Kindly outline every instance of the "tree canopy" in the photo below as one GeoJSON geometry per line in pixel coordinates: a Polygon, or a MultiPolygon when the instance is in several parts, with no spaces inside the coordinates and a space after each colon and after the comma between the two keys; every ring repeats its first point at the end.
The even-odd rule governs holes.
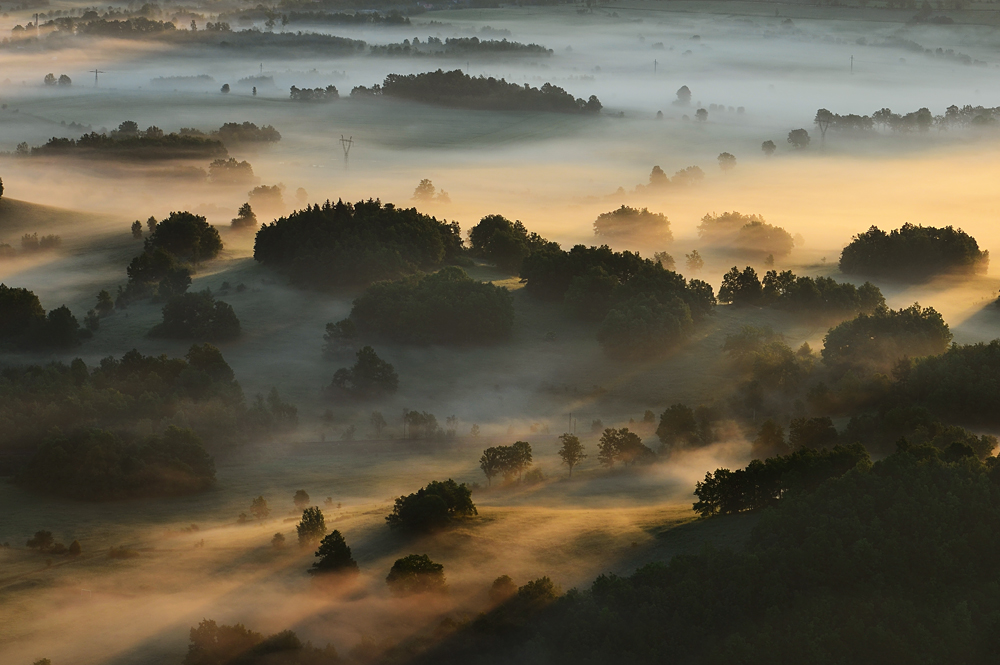
{"type": "Polygon", "coordinates": [[[868,231],[854,237],[851,242],[842,252],[839,266],[844,274],[858,274],[887,277],[913,282],[925,281],[935,276],[945,274],[973,275],[987,272],[990,254],[985,250],[981,251],[975,238],[964,232],[951,226],[942,227],[922,226],[908,223],[887,233],[872,225],[868,231]]]}
{"type": "Polygon", "coordinates": [[[673,235],[670,229],[670,222],[664,214],[651,212],[646,208],[638,209],[623,205],[619,208],[599,215],[593,224],[595,235],[611,238],[634,238],[669,243],[673,241],[673,235]]]}
{"type": "Polygon", "coordinates": [[[491,263],[501,270],[514,274],[519,272],[525,258],[533,252],[545,247],[559,248],[557,244],[550,242],[533,232],[529,232],[520,221],[511,222],[500,215],[489,215],[484,217],[473,227],[469,230],[470,254],[491,263]]]}
{"type": "Polygon", "coordinates": [[[392,365],[378,357],[373,348],[368,345],[358,350],[355,365],[350,368],[341,368],[335,373],[329,390],[332,392],[346,394],[359,399],[372,399],[395,393],[398,388],[398,376],[392,365]]]}
{"type": "Polygon", "coordinates": [[[390,528],[410,532],[430,532],[446,526],[453,521],[479,514],[471,498],[471,490],[465,483],[457,484],[453,479],[445,481],[434,481],[414,493],[398,497],[395,501],[392,513],[385,518],[390,528]]]}

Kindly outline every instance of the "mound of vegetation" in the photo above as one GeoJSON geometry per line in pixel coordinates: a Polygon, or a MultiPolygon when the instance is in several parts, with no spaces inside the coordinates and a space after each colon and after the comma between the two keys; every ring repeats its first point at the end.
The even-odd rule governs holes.
{"type": "Polygon", "coordinates": [[[131,301],[155,295],[163,299],[183,294],[190,285],[194,268],[199,262],[215,258],[224,247],[217,229],[208,223],[205,217],[187,212],[171,212],[167,218],[158,222],[153,217],[146,222],[151,232],[144,242],[144,251],[133,259],[127,268],[128,282],[124,289],[120,288],[115,307],[126,307],[131,301]]]}
{"type": "Polygon", "coordinates": [[[464,252],[458,223],[446,223],[418,212],[415,208],[403,209],[374,200],[350,204],[339,201],[335,204],[312,205],[262,227],[256,237],[253,258],[264,265],[286,272],[295,283],[316,288],[326,288],[367,283],[437,269],[447,262],[457,259],[464,252]]]}
{"type": "Polygon", "coordinates": [[[33,491],[90,500],[122,499],[143,496],[166,496],[192,493],[208,489],[215,481],[215,463],[205,450],[200,439],[192,430],[169,426],[162,435],[142,437],[123,435],[107,430],[79,430],[69,435],[57,435],[45,441],[17,477],[17,484],[33,491]]]}
{"type": "Polygon", "coordinates": [[[900,228],[886,233],[873,226],[866,232],[855,237],[843,251],[840,260],[840,270],[846,274],[860,274],[888,277],[909,281],[922,281],[941,274],[961,274],[968,275],[986,273],[989,261],[989,254],[987,250],[980,251],[977,241],[971,236],[950,226],[939,228],[905,224],[900,228]]]}
{"type": "Polygon", "coordinates": [[[338,665],[342,662],[335,649],[329,645],[324,648],[315,647],[309,642],[303,643],[293,631],[286,630],[267,637],[248,629],[241,624],[219,625],[213,620],[204,619],[197,627],[190,630],[190,643],[182,665],[338,665]]]}
{"type": "Polygon", "coordinates": [[[368,287],[364,293],[354,301],[350,319],[362,334],[370,334],[400,342],[424,344],[489,343],[509,339],[514,319],[513,299],[506,288],[473,280],[459,267],[447,267],[434,274],[409,277],[399,281],[378,282],[368,287]]]}
{"type": "Polygon", "coordinates": [[[209,289],[196,293],[183,293],[172,296],[167,300],[162,312],[163,320],[150,331],[149,336],[188,340],[211,341],[229,341],[238,337],[241,332],[240,323],[231,305],[222,301],[216,301],[209,289]]]}
{"type": "Polygon", "coordinates": [[[419,662],[469,663],[476,654],[489,653],[499,662],[517,662],[533,657],[547,663],[628,662],[640,665],[669,662],[758,664],[807,660],[820,665],[868,661],[874,653],[884,662],[991,662],[997,646],[995,635],[1000,599],[988,591],[1000,582],[991,555],[1000,544],[1000,490],[995,459],[983,464],[957,450],[945,454],[903,444],[899,452],[869,467],[863,464],[808,491],[788,491],[774,508],[764,513],[743,550],[709,550],[647,565],[628,577],[601,575],[587,591],[568,594],[542,610],[524,611],[502,631],[497,630],[498,611],[485,616],[426,654],[419,662]]]}
{"type": "Polygon", "coordinates": [[[426,533],[442,528],[455,521],[479,514],[471,498],[471,490],[465,483],[459,484],[450,479],[446,481],[433,481],[413,494],[401,496],[396,499],[392,513],[385,518],[389,528],[410,532],[426,533]]]}
{"type": "Polygon", "coordinates": [[[719,215],[705,214],[698,228],[699,237],[709,244],[728,247],[742,254],[783,256],[791,253],[794,243],[791,235],[783,229],[766,223],[760,215],[746,215],[733,211],[719,215]]]}
{"type": "Polygon", "coordinates": [[[75,139],[53,137],[43,146],[31,148],[30,154],[48,156],[69,155],[77,157],[111,159],[157,160],[190,159],[208,159],[228,156],[228,152],[220,139],[176,133],[166,134],[154,125],[142,131],[134,121],[127,121],[120,124],[118,129],[106,134],[91,132],[75,139]]]}
{"type": "Polygon", "coordinates": [[[470,254],[495,265],[499,269],[516,275],[520,270],[523,260],[532,252],[548,246],[558,249],[558,245],[546,240],[536,233],[527,231],[526,227],[519,221],[512,222],[499,215],[488,215],[469,230],[470,254]]]}
{"type": "Polygon", "coordinates": [[[77,319],[65,305],[45,313],[37,296],[31,291],[24,288],[8,287],[0,282],[0,348],[6,346],[13,349],[23,350],[66,349],[78,346],[80,342],[81,332],[77,319]]]}
{"type": "Polygon", "coordinates": [[[700,280],[685,280],[681,275],[663,268],[662,262],[645,259],[632,252],[614,252],[607,246],[588,248],[579,244],[567,253],[551,243],[524,258],[520,275],[527,293],[542,299],[560,301],[571,315],[585,320],[602,321],[598,337],[606,351],[613,356],[635,358],[658,354],[667,351],[686,337],[692,325],[711,313],[716,301],[711,286],[700,280]]]}
{"type": "Polygon", "coordinates": [[[597,97],[592,95],[589,100],[575,99],[562,88],[546,83],[540,88],[533,88],[526,84],[523,86],[500,79],[470,76],[459,70],[445,72],[440,69],[434,72],[406,75],[388,74],[382,84],[367,88],[361,85],[352,90],[351,96],[384,96],[452,107],[485,110],[520,111],[537,111],[592,114],[600,113],[602,106],[597,97]]]}
{"type": "Polygon", "coordinates": [[[162,430],[172,424],[184,424],[211,444],[231,443],[294,427],[296,420],[295,407],[282,402],[275,390],[266,400],[261,395],[249,408],[231,369],[217,348],[207,345],[192,345],[185,358],[145,356],[134,350],[127,353],[119,360],[109,357],[91,370],[78,358],[70,364],[54,363],[44,366],[8,367],[0,371],[0,428],[5,433],[0,445],[0,452],[26,454],[51,435],[54,428],[66,433],[82,430],[108,430],[119,434],[125,441],[131,434],[162,430]]]}
{"type": "Polygon", "coordinates": [[[719,301],[741,306],[753,305],[774,307],[798,313],[822,317],[855,315],[859,313],[871,314],[886,304],[879,288],[868,282],[858,288],[849,283],[839,283],[830,278],[801,276],[797,277],[790,271],[767,270],[762,283],[753,267],[748,266],[741,272],[735,265],[723,278],[718,297],[719,301]]]}
{"type": "Polygon", "coordinates": [[[824,346],[821,352],[824,364],[833,371],[841,374],[851,370],[863,374],[878,372],[888,372],[899,359],[906,357],[917,357],[941,354],[947,349],[953,336],[948,325],[934,308],[922,308],[916,303],[909,308],[894,310],[883,307],[870,314],[862,314],[831,329],[824,338],[824,346]]]}
{"type": "Polygon", "coordinates": [[[667,217],[661,213],[652,213],[647,208],[637,209],[622,205],[619,209],[599,215],[593,225],[595,235],[613,238],[640,238],[669,243],[673,241],[673,237],[667,217]]]}

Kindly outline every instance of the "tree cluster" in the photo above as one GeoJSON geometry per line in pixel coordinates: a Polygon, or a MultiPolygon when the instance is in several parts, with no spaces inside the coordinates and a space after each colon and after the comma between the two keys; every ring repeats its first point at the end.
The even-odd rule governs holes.
{"type": "Polygon", "coordinates": [[[415,38],[411,41],[407,38],[401,43],[370,46],[371,55],[392,56],[444,56],[467,57],[471,55],[495,54],[515,55],[548,56],[552,54],[552,50],[537,44],[525,44],[504,39],[498,40],[481,40],[477,37],[447,38],[443,40],[438,37],[429,36],[425,41],[415,38]]]}
{"type": "Polygon", "coordinates": [[[337,88],[333,85],[329,85],[324,88],[320,87],[315,89],[303,88],[301,89],[295,86],[291,86],[290,91],[290,99],[294,101],[313,102],[329,102],[339,99],[339,94],[337,88]]]}
{"type": "Polygon", "coordinates": [[[231,341],[241,334],[240,323],[231,305],[215,299],[209,289],[195,293],[183,293],[171,296],[163,307],[162,322],[151,329],[148,335],[155,337],[215,342],[231,341]]]}
{"type": "Polygon", "coordinates": [[[713,426],[720,416],[716,409],[710,406],[700,405],[693,409],[679,402],[667,408],[660,416],[656,431],[657,436],[661,443],[661,453],[668,453],[697,448],[713,443],[718,439],[713,426]]]}
{"type": "Polygon", "coordinates": [[[350,368],[341,368],[336,371],[328,391],[334,394],[345,394],[358,399],[373,399],[395,393],[398,388],[398,375],[391,364],[379,358],[373,348],[369,346],[365,346],[357,351],[355,364],[350,368]]]}
{"type": "Polygon", "coordinates": [[[45,313],[38,298],[33,292],[25,288],[9,287],[0,282],[0,348],[6,346],[20,350],[66,349],[79,346],[81,334],[79,322],[65,305],[45,313]]]}
{"type": "Polygon", "coordinates": [[[603,106],[597,97],[592,95],[588,100],[576,99],[562,88],[546,83],[538,89],[526,84],[520,85],[491,77],[472,77],[459,70],[447,71],[439,70],[432,72],[408,75],[388,74],[382,84],[367,88],[359,86],[352,90],[351,97],[384,96],[461,108],[504,111],[539,111],[590,114],[598,114],[603,106]]]}
{"type": "Polygon", "coordinates": [[[947,274],[971,275],[985,273],[989,263],[989,253],[985,249],[981,251],[975,238],[964,232],[951,226],[943,227],[925,227],[908,223],[887,233],[874,226],[867,231],[854,237],[851,242],[842,252],[839,266],[844,274],[859,274],[888,277],[914,282],[924,281],[938,275],[947,274]]]}
{"type": "Polygon", "coordinates": [[[723,278],[718,297],[719,301],[740,306],[769,306],[807,315],[824,317],[851,316],[860,313],[870,314],[885,306],[885,300],[879,288],[868,281],[859,288],[849,283],[839,283],[831,278],[821,277],[796,276],[790,271],[768,270],[762,282],[753,267],[747,266],[741,272],[735,265],[723,278]]]}
{"type": "Polygon", "coordinates": [[[389,527],[396,530],[414,533],[426,533],[440,529],[457,520],[477,515],[477,510],[471,496],[471,490],[465,483],[457,484],[452,478],[445,481],[432,481],[415,493],[398,497],[395,501],[392,513],[385,518],[389,527]]]}
{"type": "Polygon", "coordinates": [[[664,214],[650,212],[647,208],[637,209],[623,205],[619,208],[599,215],[593,225],[595,235],[611,238],[637,238],[666,243],[673,242],[673,237],[670,227],[670,222],[664,214]]]}
{"type": "Polygon", "coordinates": [[[215,138],[174,133],[166,134],[159,128],[152,126],[145,130],[140,130],[134,121],[125,121],[117,129],[107,133],[90,132],[76,139],[52,137],[45,145],[30,148],[30,154],[49,156],[68,155],[80,157],[139,160],[167,160],[215,158],[228,156],[227,150],[221,141],[215,138]]]}
{"type": "Polygon", "coordinates": [[[636,464],[648,464],[656,459],[655,453],[642,443],[641,437],[627,428],[607,428],[603,432],[598,445],[598,459],[601,465],[612,469],[617,462],[627,466],[632,466],[636,464]]]}
{"type": "Polygon", "coordinates": [[[545,247],[558,248],[558,245],[543,238],[535,232],[529,232],[520,221],[511,222],[500,215],[488,215],[468,231],[471,255],[495,265],[499,269],[516,275],[520,270],[523,262],[528,255],[545,247]]]}
{"type": "Polygon", "coordinates": [[[436,269],[460,256],[463,251],[458,223],[441,222],[414,209],[401,209],[374,199],[353,204],[341,202],[308,206],[262,227],[256,237],[253,258],[264,265],[288,273],[294,282],[312,287],[323,288],[360,284],[436,269]]]}
{"type": "Polygon", "coordinates": [[[793,237],[784,229],[766,223],[760,215],[747,215],[735,211],[719,214],[705,214],[698,228],[699,237],[711,245],[725,246],[740,254],[756,256],[764,256],[770,254],[776,256],[783,256],[790,253],[794,245],[793,237]]]}
{"type": "Polygon", "coordinates": [[[213,620],[203,619],[196,628],[190,629],[190,643],[182,665],[338,665],[342,662],[335,649],[329,644],[323,648],[315,647],[309,642],[303,643],[293,631],[286,630],[267,637],[246,628],[243,624],[219,625],[213,620]]]}
{"type": "Polygon", "coordinates": [[[401,280],[380,282],[371,285],[354,302],[350,317],[358,332],[400,342],[423,344],[492,343],[510,338],[514,317],[513,300],[507,288],[471,279],[460,267],[448,266],[433,274],[407,277],[401,280]]]}
{"type": "Polygon", "coordinates": [[[532,450],[529,443],[524,441],[518,441],[508,446],[495,446],[485,449],[480,459],[480,467],[488,481],[488,485],[492,485],[492,479],[499,475],[503,477],[505,483],[513,483],[515,474],[520,481],[523,474],[532,464],[532,450]]]}

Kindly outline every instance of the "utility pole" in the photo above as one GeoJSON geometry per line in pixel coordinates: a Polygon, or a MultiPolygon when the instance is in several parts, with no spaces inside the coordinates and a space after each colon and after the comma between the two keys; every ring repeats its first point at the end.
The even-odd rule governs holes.
{"type": "Polygon", "coordinates": [[[658,63],[656,59],[654,59],[654,75],[656,72],[658,63]]]}
{"type": "Polygon", "coordinates": [[[850,69],[851,74],[853,74],[853,63],[854,57],[852,54],[851,58],[850,69]]]}
{"type": "Polygon", "coordinates": [[[93,70],[90,70],[90,72],[95,73],[95,87],[99,86],[98,85],[98,75],[101,73],[105,73],[104,71],[97,69],[93,70]]]}
{"type": "Polygon", "coordinates": [[[353,145],[353,135],[349,139],[345,139],[341,134],[340,142],[344,151],[345,166],[349,164],[349,154],[350,150],[353,145]]]}

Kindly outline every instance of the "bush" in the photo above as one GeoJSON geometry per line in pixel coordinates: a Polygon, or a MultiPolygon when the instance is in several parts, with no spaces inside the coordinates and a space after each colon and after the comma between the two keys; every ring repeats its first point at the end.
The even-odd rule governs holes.
{"type": "Polygon", "coordinates": [[[369,283],[377,280],[395,278],[421,271],[435,270],[463,253],[458,223],[448,224],[419,213],[416,209],[399,209],[390,204],[382,205],[377,199],[352,205],[341,201],[310,206],[262,227],[256,237],[253,258],[264,265],[286,272],[295,283],[316,288],[328,288],[369,283]]]}
{"type": "Polygon", "coordinates": [[[162,337],[180,339],[193,339],[207,341],[227,341],[237,338],[241,333],[239,320],[231,306],[223,301],[216,301],[208,289],[197,293],[185,293],[170,297],[163,309],[163,321],[149,332],[150,337],[162,337]]]}
{"type": "Polygon", "coordinates": [[[406,596],[420,593],[437,592],[443,592],[447,590],[446,582],[443,565],[434,562],[426,555],[411,554],[395,561],[386,579],[387,585],[394,596],[406,596]]]}
{"type": "Polygon", "coordinates": [[[840,260],[840,270],[847,274],[860,274],[889,277],[911,282],[920,282],[942,274],[972,275],[986,272],[989,261],[988,251],[981,251],[975,238],[950,226],[941,228],[908,224],[887,233],[874,226],[864,233],[854,237],[852,241],[842,252],[840,260]]]}
{"type": "Polygon", "coordinates": [[[471,498],[471,490],[465,483],[459,484],[450,479],[446,481],[433,481],[413,494],[402,496],[396,499],[392,513],[386,517],[386,523],[393,529],[414,532],[429,532],[443,527],[456,520],[479,514],[471,498]]]}
{"type": "Polygon", "coordinates": [[[396,282],[380,282],[372,285],[355,301],[350,316],[360,332],[373,334],[398,342],[421,343],[488,343],[504,340],[510,336],[514,318],[513,300],[507,289],[472,279],[459,267],[447,267],[434,274],[420,277],[415,276],[396,282]]]}

